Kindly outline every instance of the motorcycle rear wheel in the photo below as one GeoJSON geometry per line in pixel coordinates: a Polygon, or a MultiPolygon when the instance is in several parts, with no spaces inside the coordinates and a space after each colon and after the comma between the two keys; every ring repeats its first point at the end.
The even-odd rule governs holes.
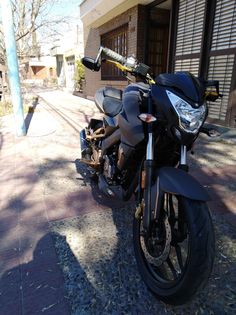
{"type": "Polygon", "coordinates": [[[134,218],[133,227],[133,232],[134,250],[139,271],[143,280],[152,293],[165,303],[173,305],[180,305],[185,303],[191,299],[199,289],[205,285],[211,272],[214,260],[215,244],[214,231],[210,213],[206,203],[172,195],[166,194],[170,200],[175,199],[172,203],[176,217],[181,217],[181,223],[178,223],[179,218],[173,220],[173,217],[164,210],[162,215],[158,221],[153,221],[152,228],[154,236],[146,240],[142,228],[142,218],[138,219],[134,218]],[[178,230],[178,226],[182,225],[182,238],[178,230]]]}

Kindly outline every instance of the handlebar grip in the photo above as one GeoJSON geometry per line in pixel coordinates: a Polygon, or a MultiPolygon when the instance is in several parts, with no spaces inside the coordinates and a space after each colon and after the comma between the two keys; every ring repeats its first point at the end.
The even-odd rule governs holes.
{"type": "Polygon", "coordinates": [[[119,54],[115,52],[108,48],[103,47],[103,52],[109,57],[122,64],[125,64],[126,62],[126,58],[119,54]]]}

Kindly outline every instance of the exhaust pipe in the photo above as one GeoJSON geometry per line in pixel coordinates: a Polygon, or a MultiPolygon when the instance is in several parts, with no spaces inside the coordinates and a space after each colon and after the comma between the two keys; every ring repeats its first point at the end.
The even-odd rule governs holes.
{"type": "Polygon", "coordinates": [[[84,128],[80,133],[80,137],[81,153],[81,157],[80,162],[85,164],[95,169],[96,171],[100,166],[100,162],[90,158],[93,156],[93,152],[89,142],[86,138],[86,133],[84,128]]]}
{"type": "Polygon", "coordinates": [[[85,130],[84,128],[81,132],[80,130],[80,140],[81,152],[81,156],[83,159],[90,160],[90,159],[92,152],[88,142],[86,139],[86,135],[85,130]]]}

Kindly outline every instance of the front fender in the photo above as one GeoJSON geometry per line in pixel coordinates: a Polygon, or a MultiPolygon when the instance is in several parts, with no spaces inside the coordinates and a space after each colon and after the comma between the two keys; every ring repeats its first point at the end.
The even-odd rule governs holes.
{"type": "MultiPolygon", "coordinates": [[[[202,201],[207,201],[211,200],[210,196],[198,181],[190,175],[183,170],[171,167],[164,167],[158,170],[157,179],[154,184],[152,188],[152,192],[158,191],[170,193],[178,195],[183,196],[190,199],[202,201]],[[156,186],[159,185],[159,188],[156,186]]],[[[153,192],[152,195],[155,199],[153,192]]]]}

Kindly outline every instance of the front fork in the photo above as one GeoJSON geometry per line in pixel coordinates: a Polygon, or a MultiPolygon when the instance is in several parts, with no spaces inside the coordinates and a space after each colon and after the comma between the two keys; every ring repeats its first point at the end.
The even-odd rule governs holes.
{"type": "Polygon", "coordinates": [[[144,188],[144,206],[143,225],[144,233],[148,233],[150,225],[151,219],[151,210],[152,212],[151,205],[151,196],[152,180],[152,176],[154,168],[153,149],[153,134],[149,133],[148,137],[148,141],[146,153],[146,159],[144,162],[145,185],[144,188]]]}
{"type": "Polygon", "coordinates": [[[188,172],[189,168],[187,164],[187,147],[185,145],[181,145],[180,152],[180,164],[178,165],[178,169],[179,168],[187,172],[188,172]]]}
{"type": "MultiPolygon", "coordinates": [[[[152,211],[155,211],[155,216],[157,219],[157,213],[160,206],[161,197],[158,190],[156,193],[156,200],[155,209],[152,209],[152,200],[151,196],[152,184],[153,173],[155,165],[154,157],[153,134],[153,122],[148,123],[148,141],[146,151],[146,159],[144,162],[144,172],[145,176],[144,185],[144,198],[143,221],[143,231],[146,236],[149,236],[150,232],[150,228],[152,213],[152,211]]],[[[187,171],[188,171],[187,160],[187,149],[185,145],[181,145],[180,156],[180,162],[179,167],[187,171]]],[[[148,98],[148,113],[152,115],[152,102],[151,97],[149,91],[148,98]]],[[[136,212],[142,208],[140,204],[136,212]]],[[[156,188],[159,189],[159,187],[156,188]]],[[[141,202],[141,200],[138,201],[141,202]]]]}
{"type": "MultiPolygon", "coordinates": [[[[156,198],[155,209],[152,209],[152,200],[151,196],[152,184],[153,173],[155,164],[154,159],[153,137],[153,133],[149,131],[148,138],[148,142],[146,152],[146,159],[144,163],[145,184],[144,189],[144,196],[143,227],[144,233],[148,236],[150,232],[150,227],[152,211],[156,212],[154,214],[155,218],[157,218],[158,210],[160,207],[161,198],[159,189],[159,185],[157,185],[156,198]]],[[[188,171],[187,158],[187,149],[185,145],[181,145],[180,156],[180,161],[179,168],[184,169],[182,170],[188,171]]]]}
{"type": "MultiPolygon", "coordinates": [[[[153,135],[153,122],[149,122],[147,125],[148,135],[148,141],[146,151],[146,159],[144,162],[144,172],[145,176],[144,185],[144,199],[143,226],[144,232],[147,236],[148,233],[149,235],[152,210],[151,203],[151,195],[152,181],[154,166],[154,156],[153,135]]],[[[148,100],[148,114],[152,114],[153,110],[152,109],[152,105],[151,92],[150,89],[147,96],[148,100]]]]}

